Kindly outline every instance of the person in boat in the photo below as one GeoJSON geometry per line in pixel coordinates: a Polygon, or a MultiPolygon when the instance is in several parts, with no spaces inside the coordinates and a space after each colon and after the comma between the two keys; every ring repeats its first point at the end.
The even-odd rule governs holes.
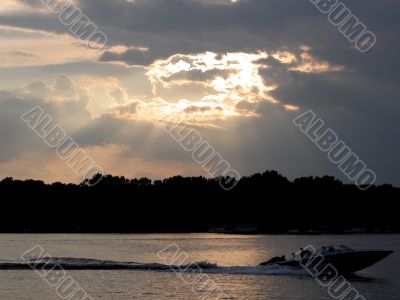
{"type": "Polygon", "coordinates": [[[301,252],[300,253],[300,257],[303,258],[307,257],[312,255],[312,252],[310,250],[306,249],[300,248],[301,252]]]}

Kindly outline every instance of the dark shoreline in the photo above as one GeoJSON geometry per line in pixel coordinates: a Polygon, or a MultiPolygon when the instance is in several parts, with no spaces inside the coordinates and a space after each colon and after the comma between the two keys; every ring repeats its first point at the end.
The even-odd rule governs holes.
{"type": "Polygon", "coordinates": [[[263,233],[268,234],[331,234],[400,233],[400,189],[389,185],[374,186],[365,191],[352,184],[345,184],[333,177],[307,177],[290,181],[275,171],[269,171],[242,178],[233,190],[227,191],[221,188],[219,178],[211,179],[200,177],[176,177],[153,181],[146,178],[129,180],[123,177],[106,176],[95,186],[90,187],[84,182],[78,185],[57,183],[51,184],[30,180],[22,181],[9,178],[0,181],[1,207],[0,232],[7,233],[175,233],[207,232],[241,234],[263,233]]]}
{"type": "Polygon", "coordinates": [[[377,232],[379,231],[369,232],[356,233],[350,232],[329,232],[307,233],[296,233],[274,232],[268,232],[246,233],[212,233],[205,231],[193,231],[189,232],[183,231],[159,231],[123,232],[81,232],[77,231],[63,232],[41,232],[27,231],[25,232],[0,232],[0,235],[16,234],[19,235],[27,234],[42,235],[62,235],[66,234],[71,235],[133,235],[170,234],[210,234],[231,236],[235,236],[239,235],[244,236],[255,236],[270,235],[293,236],[309,236],[332,235],[396,235],[400,234],[400,232],[377,232]]]}

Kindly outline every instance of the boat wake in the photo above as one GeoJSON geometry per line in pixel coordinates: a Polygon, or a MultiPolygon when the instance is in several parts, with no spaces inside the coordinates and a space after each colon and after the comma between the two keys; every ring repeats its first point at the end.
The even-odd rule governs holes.
{"type": "Polygon", "coordinates": [[[79,258],[52,258],[45,261],[30,260],[26,261],[8,261],[0,260],[0,270],[49,270],[55,268],[61,268],[67,270],[132,270],[153,271],[176,272],[182,273],[187,272],[200,272],[210,274],[243,274],[254,275],[286,275],[303,276],[308,274],[306,270],[292,267],[274,265],[272,266],[220,266],[214,263],[206,262],[196,262],[186,265],[169,265],[157,263],[118,262],[113,261],[79,258]]]}

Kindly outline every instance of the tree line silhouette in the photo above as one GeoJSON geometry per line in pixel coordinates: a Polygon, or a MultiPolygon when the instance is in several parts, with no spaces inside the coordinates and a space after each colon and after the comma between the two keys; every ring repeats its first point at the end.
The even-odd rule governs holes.
{"type": "Polygon", "coordinates": [[[43,181],[27,180],[23,181],[6,178],[0,181],[1,205],[0,232],[58,232],[113,233],[148,232],[206,232],[211,225],[233,226],[239,224],[251,224],[257,226],[259,233],[285,233],[289,232],[308,233],[379,232],[400,232],[400,188],[389,185],[374,186],[364,191],[352,184],[345,184],[331,176],[317,177],[303,177],[290,181],[274,170],[242,178],[234,189],[226,191],[220,187],[218,178],[190,177],[177,176],[161,180],[153,181],[147,178],[135,179],[108,175],[103,177],[97,185],[90,187],[87,181],[77,184],[65,184],[58,182],[46,185],[43,181]]]}

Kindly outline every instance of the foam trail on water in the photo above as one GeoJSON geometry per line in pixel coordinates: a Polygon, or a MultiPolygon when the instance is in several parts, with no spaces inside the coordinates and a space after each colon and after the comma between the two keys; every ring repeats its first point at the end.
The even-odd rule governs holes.
{"type": "Polygon", "coordinates": [[[182,272],[189,271],[206,273],[211,274],[232,274],[265,275],[293,275],[298,276],[307,274],[306,270],[281,266],[219,266],[216,264],[208,262],[196,262],[186,265],[168,265],[157,263],[118,262],[105,260],[101,260],[81,258],[53,258],[45,260],[37,260],[33,259],[28,261],[12,261],[4,262],[4,260],[0,260],[0,270],[19,270],[44,269],[48,270],[56,267],[60,267],[66,270],[132,270],[155,271],[171,271],[182,272]]]}

